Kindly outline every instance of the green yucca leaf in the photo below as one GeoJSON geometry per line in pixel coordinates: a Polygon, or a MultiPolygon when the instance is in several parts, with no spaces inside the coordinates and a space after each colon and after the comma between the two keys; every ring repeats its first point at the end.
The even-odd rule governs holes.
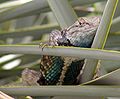
{"type": "MultiPolygon", "coordinates": [[[[2,13],[2,15],[0,15],[0,22],[3,22],[11,19],[15,19],[15,18],[27,16],[35,14],[39,12],[39,13],[43,12],[41,11],[46,9],[48,12],[48,8],[50,10],[48,6],[48,4],[46,0],[33,0],[33,1],[29,3],[16,8],[11,10],[7,12],[2,13]]],[[[103,0],[90,0],[86,2],[85,0],[73,0],[72,2],[74,6],[77,5],[82,5],[89,4],[101,1],[105,1],[103,0]]]]}
{"type": "Polygon", "coordinates": [[[18,54],[27,54],[48,55],[62,56],[66,56],[77,57],[84,58],[99,59],[115,60],[120,60],[120,52],[118,51],[102,50],[98,49],[84,48],[68,47],[62,47],[56,46],[53,48],[49,47],[45,47],[42,51],[42,47],[40,48],[39,49],[39,45],[1,45],[0,48],[0,53],[3,54],[13,53],[18,54]]]}
{"type": "Polygon", "coordinates": [[[118,69],[116,70],[111,72],[105,75],[99,77],[93,80],[83,84],[88,85],[120,85],[120,69],[118,69]]]}
{"type": "Polygon", "coordinates": [[[47,0],[52,10],[55,15],[57,20],[60,25],[61,28],[63,29],[70,26],[71,25],[77,20],[77,16],[74,11],[70,4],[69,4],[68,0],[47,0]]]}
{"type": "Polygon", "coordinates": [[[38,96],[62,96],[60,95],[65,96],[110,96],[108,97],[113,96],[120,96],[120,87],[118,86],[16,86],[6,87],[2,86],[1,85],[0,90],[10,95],[23,95],[38,96]]]}
{"type": "Polygon", "coordinates": [[[33,0],[24,0],[26,1],[21,0],[17,0],[15,1],[11,1],[0,4],[0,9],[2,9],[12,7],[24,4],[32,1],[33,0]]]}
{"type": "MultiPolygon", "coordinates": [[[[99,48],[103,49],[106,42],[107,38],[110,28],[113,16],[114,16],[114,14],[118,1],[119,0],[108,0],[105,8],[103,14],[101,21],[95,36],[92,46],[94,48],[99,48]]],[[[83,72],[81,81],[82,83],[90,80],[93,78],[95,70],[97,66],[98,62],[98,60],[85,60],[85,63],[83,72]]]]}

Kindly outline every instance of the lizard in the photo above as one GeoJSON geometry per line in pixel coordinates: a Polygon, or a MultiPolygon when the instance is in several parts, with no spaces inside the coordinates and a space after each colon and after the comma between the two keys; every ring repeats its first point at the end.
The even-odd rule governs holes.
{"type": "MultiPolygon", "coordinates": [[[[82,69],[83,68],[84,60],[85,59],[74,58],[76,57],[71,57],[53,56],[43,55],[41,59],[40,66],[40,75],[37,74],[37,76],[32,73],[31,72],[31,76],[37,79],[36,82],[40,85],[76,85],[77,83],[77,77],[82,69]]],[[[54,46],[61,46],[78,47],[83,47],[90,48],[94,39],[96,32],[100,22],[100,18],[98,17],[93,17],[85,18],[87,17],[84,17],[80,18],[72,25],[67,28],[66,28],[62,30],[54,30],[50,33],[49,38],[49,44],[47,45],[54,46]]],[[[22,71],[22,77],[23,79],[27,79],[28,75],[26,77],[26,71],[25,69],[23,73],[22,71]]],[[[27,71],[28,73],[28,68],[27,71]]]]}

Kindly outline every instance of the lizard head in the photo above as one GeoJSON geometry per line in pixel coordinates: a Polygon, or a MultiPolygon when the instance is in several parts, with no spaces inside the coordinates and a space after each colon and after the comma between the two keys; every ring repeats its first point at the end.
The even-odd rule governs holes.
{"type": "Polygon", "coordinates": [[[66,30],[65,29],[61,31],[61,35],[57,40],[58,47],[59,46],[72,46],[72,45],[69,39],[66,38],[66,30]]]}
{"type": "Polygon", "coordinates": [[[69,39],[67,38],[66,37],[66,29],[60,31],[58,30],[51,31],[53,32],[50,34],[50,42],[51,40],[50,45],[64,46],[72,46],[72,45],[69,39]]]}

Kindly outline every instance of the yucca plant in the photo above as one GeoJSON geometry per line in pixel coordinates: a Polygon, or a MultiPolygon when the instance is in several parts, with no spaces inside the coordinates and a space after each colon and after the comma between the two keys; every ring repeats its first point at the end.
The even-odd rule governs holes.
{"type": "Polygon", "coordinates": [[[119,88],[120,82],[120,68],[119,70],[120,64],[120,44],[119,35],[120,37],[119,30],[120,32],[119,26],[120,22],[119,9],[120,4],[119,0],[59,0],[28,0],[23,4],[22,0],[15,0],[17,1],[8,0],[5,2],[2,0],[0,2],[1,7],[0,10],[0,23],[1,21],[0,28],[0,63],[0,91],[1,91],[14,97],[17,99],[21,99],[28,98],[22,96],[33,96],[33,99],[39,98],[52,98],[50,97],[45,97],[46,96],[54,96],[53,98],[57,99],[66,98],[91,99],[116,99],[116,97],[120,97],[120,86],[119,88]],[[39,64],[41,55],[67,56],[85,58],[85,63],[80,85],[72,86],[23,86],[21,82],[21,73],[23,69],[27,68],[31,68],[39,71],[39,64]],[[39,42],[47,42],[49,34],[53,29],[63,29],[71,25],[76,21],[78,17],[87,17],[91,16],[97,16],[101,17],[100,25],[99,26],[91,48],[84,48],[64,47],[60,47],[56,46],[54,49],[50,46],[45,47],[43,51],[42,48],[39,48],[39,42]],[[97,78],[93,79],[95,73],[100,75],[97,78]],[[99,71],[94,71],[99,69],[99,71]],[[45,96],[41,97],[40,96],[45,96]]]}

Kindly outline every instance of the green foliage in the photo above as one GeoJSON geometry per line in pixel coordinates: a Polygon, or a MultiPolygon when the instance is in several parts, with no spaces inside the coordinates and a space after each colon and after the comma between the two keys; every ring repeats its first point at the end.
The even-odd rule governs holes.
{"type": "MultiPolygon", "coordinates": [[[[66,0],[34,0],[24,4],[20,3],[15,5],[10,4],[0,9],[0,23],[1,21],[0,28],[0,64],[0,90],[10,95],[15,96],[28,96],[26,95],[32,96],[80,96],[79,99],[82,95],[87,97],[84,99],[91,98],[89,96],[93,96],[93,99],[100,99],[104,97],[120,97],[120,87],[119,89],[120,81],[119,77],[120,75],[120,51],[119,53],[120,47],[120,30],[119,26],[120,22],[120,12],[119,14],[120,0],[69,0],[69,2],[66,0]],[[29,87],[21,86],[21,72],[25,67],[33,68],[39,71],[39,64],[41,55],[45,55],[66,56],[73,56],[80,57],[91,60],[86,61],[85,71],[84,69],[83,73],[82,82],[85,82],[79,86],[51,86],[29,87]],[[54,29],[58,29],[67,27],[75,22],[76,18],[81,16],[85,17],[94,16],[98,16],[102,17],[101,20],[92,48],[86,48],[58,47],[52,48],[47,46],[44,51],[39,47],[39,43],[48,41],[48,37],[50,32],[54,29]],[[95,73],[94,69],[99,65],[99,72],[97,72],[98,79],[92,80],[95,73]],[[13,63],[18,65],[13,66],[12,61],[13,63]],[[101,60],[100,63],[96,60],[101,60]],[[104,10],[98,10],[102,8],[104,10]],[[5,64],[8,68],[5,68],[5,64]],[[112,22],[113,15],[114,18],[112,22]],[[115,17],[114,15],[115,12],[115,17]],[[105,44],[105,49],[104,47],[105,44]]],[[[8,0],[0,0],[0,6],[4,5],[1,3],[8,4],[8,0]]],[[[40,98],[36,97],[34,98],[40,98]]],[[[47,98],[43,97],[41,98],[47,98]]],[[[13,2],[15,1],[10,1],[13,2]]]]}

